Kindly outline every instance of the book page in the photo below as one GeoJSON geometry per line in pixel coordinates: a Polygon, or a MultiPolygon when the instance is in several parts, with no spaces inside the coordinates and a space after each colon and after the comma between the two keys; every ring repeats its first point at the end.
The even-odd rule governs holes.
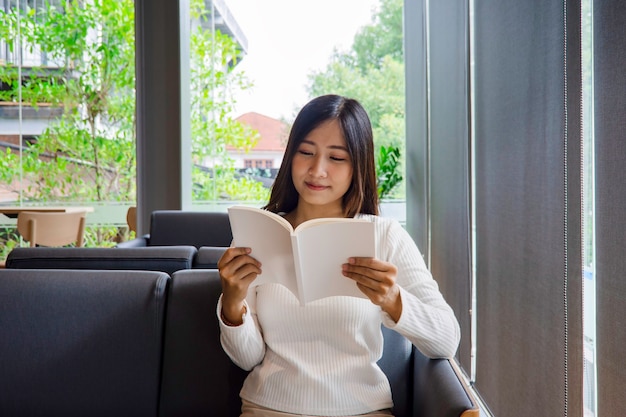
{"type": "Polygon", "coordinates": [[[337,217],[328,217],[326,218],[317,218],[305,221],[299,225],[295,228],[294,233],[299,233],[301,230],[321,224],[326,223],[342,222],[351,221],[364,221],[362,220],[357,220],[353,218],[337,217]]]}
{"type": "Polygon", "coordinates": [[[301,283],[303,295],[301,302],[305,303],[329,296],[344,295],[366,298],[354,281],[342,275],[342,264],[346,263],[349,257],[375,257],[375,233],[374,224],[368,220],[352,219],[341,219],[341,221],[329,222],[320,222],[313,227],[309,227],[299,230],[294,236],[296,256],[301,266],[301,283]]]}
{"type": "Polygon", "coordinates": [[[252,251],[250,255],[262,263],[261,268],[263,272],[252,283],[250,287],[267,283],[276,283],[284,285],[297,297],[298,291],[295,276],[295,271],[290,231],[287,227],[291,228],[290,223],[279,215],[265,210],[248,207],[232,207],[228,209],[233,237],[233,242],[236,247],[250,247],[252,251]]]}

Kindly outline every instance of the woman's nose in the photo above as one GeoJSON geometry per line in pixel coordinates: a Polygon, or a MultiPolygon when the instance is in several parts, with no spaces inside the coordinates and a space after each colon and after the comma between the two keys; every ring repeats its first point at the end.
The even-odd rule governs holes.
{"type": "Polygon", "coordinates": [[[309,169],[309,173],[311,176],[318,177],[325,177],[327,173],[326,170],[326,165],[324,159],[320,156],[316,156],[312,162],[312,163],[309,169]]]}

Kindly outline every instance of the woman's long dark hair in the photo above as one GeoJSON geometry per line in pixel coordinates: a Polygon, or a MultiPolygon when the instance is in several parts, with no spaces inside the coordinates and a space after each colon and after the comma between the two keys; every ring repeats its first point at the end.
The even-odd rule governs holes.
{"type": "Polygon", "coordinates": [[[373,134],[370,120],[365,110],[358,101],[337,95],[324,95],[313,99],[302,108],[296,118],[291,129],[283,161],[273,184],[269,201],[264,208],[275,213],[283,212],[287,213],[292,211],[296,208],[299,196],[293,183],[292,174],[292,161],[301,143],[307,136],[312,131],[324,122],[334,119],[338,121],[344,137],[353,166],[353,173],[351,185],[343,197],[343,210],[347,217],[353,217],[358,213],[378,215],[378,200],[374,156],[373,134]]]}

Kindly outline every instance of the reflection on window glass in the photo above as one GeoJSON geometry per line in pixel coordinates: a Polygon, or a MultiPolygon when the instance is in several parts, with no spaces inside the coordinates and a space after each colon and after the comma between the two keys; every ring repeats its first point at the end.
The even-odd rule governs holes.
{"type": "Polygon", "coordinates": [[[192,2],[191,25],[192,132],[194,171],[194,198],[197,204],[210,204],[221,201],[228,205],[237,200],[259,205],[267,200],[272,182],[281,163],[291,123],[299,108],[311,98],[322,94],[335,93],[356,98],[366,107],[372,120],[377,148],[381,195],[386,199],[403,200],[405,123],[404,116],[404,70],[402,16],[403,0],[368,0],[301,2],[282,0],[255,1],[251,0],[196,0],[192,2]]]}
{"type": "Polygon", "coordinates": [[[593,45],[592,32],[593,12],[591,0],[582,0],[582,43],[583,101],[583,186],[584,228],[583,232],[584,240],[584,274],[583,278],[584,290],[584,399],[585,417],[592,417],[597,414],[596,389],[595,342],[595,272],[594,205],[594,133],[593,96],[593,45]]]}

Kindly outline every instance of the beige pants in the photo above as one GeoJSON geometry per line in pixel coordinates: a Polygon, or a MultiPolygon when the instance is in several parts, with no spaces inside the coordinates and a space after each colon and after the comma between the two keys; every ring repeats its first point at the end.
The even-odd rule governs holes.
{"type": "MultiPolygon", "coordinates": [[[[300,414],[293,414],[276,411],[258,405],[242,399],[242,413],[240,417],[315,417],[317,416],[312,416],[300,414]]],[[[341,416],[344,417],[357,417],[361,416],[376,417],[386,417],[393,416],[390,409],[375,411],[357,416],[341,416]]]]}

